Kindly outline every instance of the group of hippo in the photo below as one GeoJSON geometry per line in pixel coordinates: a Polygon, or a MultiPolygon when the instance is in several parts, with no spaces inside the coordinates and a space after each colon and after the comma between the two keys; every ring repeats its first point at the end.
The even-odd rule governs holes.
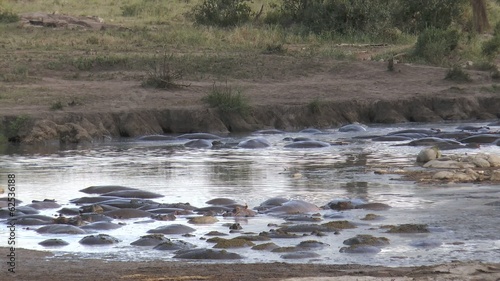
{"type": "MultiPolygon", "coordinates": [[[[333,145],[341,145],[358,139],[368,139],[375,142],[404,142],[396,145],[421,146],[435,146],[442,150],[465,148],[477,148],[481,145],[489,144],[500,146],[500,131],[494,127],[500,127],[500,121],[496,121],[483,126],[457,126],[455,130],[449,131],[444,131],[440,129],[410,129],[394,131],[384,135],[374,135],[362,134],[355,136],[350,140],[343,139],[339,142],[339,138],[331,141],[317,140],[314,136],[335,134],[335,131],[324,131],[314,128],[310,128],[302,130],[296,133],[307,136],[293,137],[286,137],[287,132],[281,130],[275,129],[260,130],[253,133],[251,137],[241,140],[235,140],[208,133],[190,133],[177,136],[163,135],[149,135],[140,137],[136,140],[143,141],[184,141],[181,145],[191,148],[236,147],[248,149],[266,148],[272,145],[265,136],[268,135],[284,135],[283,140],[287,142],[284,146],[286,148],[320,148],[329,147],[333,145]]],[[[342,133],[349,132],[367,132],[368,126],[358,123],[341,126],[337,131],[342,133]]]]}
{"type": "MultiPolygon", "coordinates": [[[[86,196],[70,200],[70,207],[63,207],[54,200],[37,201],[24,205],[19,200],[13,218],[7,208],[7,199],[0,199],[0,218],[8,223],[13,222],[23,231],[35,231],[40,234],[40,245],[51,248],[65,246],[68,242],[60,238],[45,238],[50,235],[62,236],[71,235],[80,235],[79,244],[94,247],[101,245],[121,244],[122,241],[106,233],[129,224],[144,233],[128,246],[173,252],[174,258],[187,259],[240,259],[244,256],[223,249],[247,247],[257,250],[279,253],[283,259],[319,258],[316,250],[330,246],[326,243],[310,238],[304,240],[303,237],[321,237],[330,234],[339,234],[342,229],[357,228],[356,223],[343,219],[342,213],[353,209],[374,212],[387,210],[391,207],[382,203],[367,202],[360,199],[353,200],[343,199],[333,200],[321,207],[305,201],[282,198],[271,198],[252,208],[228,198],[216,198],[206,202],[206,207],[196,207],[186,203],[160,203],[153,200],[164,195],[125,186],[105,185],[107,186],[91,186],[79,191],[96,196],[86,196]],[[258,233],[246,232],[239,223],[243,220],[248,225],[254,216],[270,216],[284,220],[282,224],[277,224],[261,226],[264,230],[258,233]],[[182,237],[193,237],[197,225],[214,225],[215,230],[200,234],[199,239],[206,240],[207,247],[198,247],[192,243],[182,240],[182,237]],[[270,240],[299,238],[300,242],[292,247],[281,247],[270,240]],[[230,222],[221,226],[227,231],[220,231],[221,225],[216,223],[223,219],[230,222]],[[159,222],[160,226],[148,229],[146,225],[159,222]],[[57,215],[44,215],[39,212],[53,212],[57,209],[57,215]]],[[[343,253],[378,253],[383,246],[390,244],[388,238],[361,234],[346,240],[339,251],[343,253]]],[[[387,233],[400,232],[428,232],[426,225],[401,225],[388,229],[387,233]]],[[[383,216],[367,213],[362,221],[377,220],[383,216]]]]}

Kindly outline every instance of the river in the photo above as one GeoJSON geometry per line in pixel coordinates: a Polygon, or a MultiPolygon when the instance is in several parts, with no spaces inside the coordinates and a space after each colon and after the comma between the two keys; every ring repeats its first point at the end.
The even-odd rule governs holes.
{"type": "MultiPolygon", "coordinates": [[[[282,197],[302,200],[321,206],[335,199],[351,199],[388,204],[392,208],[381,211],[353,210],[338,212],[331,210],[320,210],[325,222],[334,219],[348,220],[358,227],[320,237],[310,236],[294,239],[272,239],[279,246],[292,246],[303,240],[317,240],[329,245],[316,251],[320,256],[312,259],[287,260],[287,262],[310,262],[340,264],[351,263],[392,266],[433,264],[457,260],[476,260],[496,263],[500,254],[500,227],[497,216],[500,206],[485,204],[500,201],[500,185],[462,184],[425,185],[403,180],[397,174],[375,174],[378,169],[420,169],[415,163],[416,156],[423,147],[393,146],[401,142],[374,142],[362,138],[353,140],[355,136],[384,134],[401,129],[430,127],[451,130],[456,127],[456,123],[429,124],[371,125],[367,131],[342,133],[332,129],[313,137],[317,140],[346,143],[318,149],[286,149],[284,137],[312,136],[295,132],[276,135],[263,135],[273,146],[261,149],[244,149],[236,147],[200,149],[182,147],[183,141],[138,141],[134,139],[121,139],[72,147],[64,147],[49,144],[36,147],[10,146],[0,156],[0,174],[6,185],[7,174],[16,174],[16,198],[28,203],[32,200],[55,199],[64,207],[75,207],[69,200],[87,195],[78,191],[92,185],[124,185],[166,195],[154,201],[168,203],[187,202],[198,207],[207,206],[206,201],[220,197],[230,198],[253,207],[272,197],[282,197]],[[358,234],[368,234],[389,239],[391,243],[376,254],[348,254],[339,252],[343,241],[358,234]],[[427,224],[431,233],[421,234],[389,234],[381,226],[407,223],[427,224]],[[382,216],[380,220],[370,221],[361,220],[368,212],[382,216]]],[[[96,247],[83,246],[77,242],[85,235],[42,235],[19,225],[16,230],[17,244],[21,248],[52,251],[58,255],[72,254],[82,258],[98,257],[104,259],[127,260],[172,259],[173,253],[130,246],[131,242],[146,234],[147,230],[170,222],[135,223],[145,219],[120,220],[125,224],[122,228],[105,232],[123,241],[115,245],[96,247]],[[70,243],[65,247],[47,249],[37,243],[48,238],[60,238],[70,243]]],[[[214,230],[228,232],[227,223],[239,222],[245,232],[259,233],[270,229],[269,224],[283,224],[283,218],[260,214],[255,217],[240,219],[218,217],[219,222],[209,225],[197,225],[193,237],[171,237],[195,244],[199,247],[212,247],[202,239],[207,232],[214,230]]],[[[261,252],[248,248],[228,249],[245,257],[241,262],[268,262],[283,261],[282,253],[261,252]]],[[[500,153],[500,146],[484,146],[479,149],[444,150],[444,154],[500,153]]],[[[247,135],[224,136],[223,142],[236,143],[251,136],[247,135]]],[[[8,229],[0,228],[0,245],[6,246],[8,229]]],[[[187,217],[180,216],[174,223],[187,224],[187,217]]],[[[41,213],[55,216],[57,209],[48,209],[41,213]]]]}

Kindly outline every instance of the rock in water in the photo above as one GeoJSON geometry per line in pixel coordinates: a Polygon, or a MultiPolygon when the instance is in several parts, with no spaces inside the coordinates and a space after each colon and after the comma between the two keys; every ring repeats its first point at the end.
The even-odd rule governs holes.
{"type": "Polygon", "coordinates": [[[430,148],[426,148],[420,151],[420,152],[417,157],[417,162],[422,163],[426,163],[429,161],[434,160],[440,157],[441,157],[441,153],[438,147],[432,147],[430,148]]]}

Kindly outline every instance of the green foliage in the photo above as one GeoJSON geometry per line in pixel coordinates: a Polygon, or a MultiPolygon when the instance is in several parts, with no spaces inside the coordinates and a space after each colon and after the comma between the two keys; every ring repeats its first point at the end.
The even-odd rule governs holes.
{"type": "Polygon", "coordinates": [[[500,35],[496,35],[490,39],[486,41],[482,44],[482,53],[487,57],[492,58],[496,56],[500,53],[500,35]]]}
{"type": "Polygon", "coordinates": [[[451,53],[451,52],[457,48],[460,38],[460,33],[453,29],[446,29],[446,30],[435,28],[430,28],[423,31],[419,36],[417,40],[413,54],[415,56],[423,59],[428,62],[439,65],[441,65],[451,53]]]}
{"type": "Polygon", "coordinates": [[[144,9],[144,7],[142,3],[136,3],[132,4],[128,4],[121,7],[122,12],[122,16],[127,17],[134,17],[140,15],[140,14],[144,9]]]}
{"type": "Polygon", "coordinates": [[[454,67],[450,68],[446,75],[445,79],[448,80],[456,82],[471,82],[472,80],[470,76],[462,67],[458,66],[452,66],[454,67]]]}
{"type": "Polygon", "coordinates": [[[58,110],[62,110],[64,106],[63,105],[61,101],[57,101],[57,102],[52,103],[50,107],[50,110],[54,111],[58,110]]]}
{"type": "MultiPolygon", "coordinates": [[[[383,35],[389,31],[400,30],[405,32],[416,33],[431,28],[445,29],[454,23],[464,24],[463,14],[468,4],[468,0],[417,0],[411,1],[401,0],[287,0],[282,0],[281,5],[271,5],[272,10],[265,16],[265,22],[271,24],[277,24],[287,27],[295,26],[306,33],[312,32],[317,34],[326,33],[346,34],[359,33],[379,34],[383,35]]],[[[390,36],[398,36],[397,32],[388,32],[390,36]]]]}
{"type": "Polygon", "coordinates": [[[196,24],[208,26],[227,27],[232,27],[240,25],[249,21],[252,14],[251,8],[248,4],[252,0],[204,0],[201,4],[194,6],[190,14],[196,24]]]}
{"type": "Polygon", "coordinates": [[[222,112],[227,113],[233,112],[240,113],[241,115],[245,115],[250,111],[250,107],[246,98],[242,94],[241,90],[235,90],[231,87],[226,84],[225,86],[218,86],[214,83],[213,87],[210,93],[205,96],[202,100],[210,106],[218,109],[222,112]]]}
{"type": "Polygon", "coordinates": [[[285,54],[287,50],[283,46],[283,44],[267,44],[265,49],[263,53],[266,54],[285,54]]]}
{"type": "Polygon", "coordinates": [[[323,102],[318,98],[316,98],[309,102],[307,106],[309,113],[314,114],[319,114],[321,113],[321,109],[323,102]]]}
{"type": "Polygon", "coordinates": [[[71,64],[80,70],[87,71],[92,70],[97,68],[102,70],[107,69],[111,69],[117,66],[127,66],[129,62],[129,58],[125,57],[118,56],[112,55],[96,55],[98,56],[80,57],[72,60],[71,64]]]}
{"type": "Polygon", "coordinates": [[[150,87],[162,89],[169,89],[178,88],[181,86],[187,86],[177,83],[178,80],[182,78],[182,71],[177,71],[172,68],[172,62],[174,58],[173,54],[168,55],[165,53],[161,59],[155,57],[154,61],[149,64],[149,69],[147,73],[146,79],[142,83],[142,87],[150,87]]]}
{"type": "Polygon", "coordinates": [[[1,7],[0,8],[0,23],[9,23],[18,22],[20,19],[20,17],[16,14],[11,11],[5,9],[1,7]]]}
{"type": "Polygon", "coordinates": [[[309,32],[318,33],[332,33],[348,34],[355,31],[364,32],[375,32],[383,29],[389,25],[391,18],[390,10],[391,4],[394,0],[353,0],[349,1],[343,0],[283,0],[281,4],[272,6],[275,9],[266,16],[265,22],[272,24],[278,24],[286,27],[297,26],[307,33],[309,32]]]}
{"type": "Polygon", "coordinates": [[[18,115],[14,120],[10,120],[7,124],[5,132],[5,135],[9,141],[14,142],[19,142],[19,136],[20,132],[31,120],[30,116],[24,115],[18,115]]]}
{"type": "Polygon", "coordinates": [[[415,33],[421,32],[429,28],[442,29],[447,29],[454,23],[463,24],[463,16],[465,9],[469,6],[469,1],[465,0],[414,0],[410,1],[402,0],[394,1],[394,6],[388,7],[393,9],[392,14],[394,19],[393,24],[397,27],[406,32],[415,33]]]}

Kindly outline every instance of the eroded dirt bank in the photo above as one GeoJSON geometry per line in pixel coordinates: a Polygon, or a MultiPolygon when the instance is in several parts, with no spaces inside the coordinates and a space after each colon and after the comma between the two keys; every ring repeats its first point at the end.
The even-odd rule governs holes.
{"type": "Polygon", "coordinates": [[[426,66],[398,64],[394,72],[389,72],[385,62],[346,62],[329,60],[315,62],[318,66],[306,73],[297,69],[286,75],[275,78],[227,81],[228,86],[240,89],[252,110],[245,115],[238,113],[222,113],[204,103],[203,98],[213,89],[214,81],[185,81],[190,87],[167,91],[141,87],[139,81],[117,75],[113,80],[69,80],[57,73],[38,78],[27,84],[16,84],[6,85],[0,105],[0,132],[10,140],[31,143],[58,140],[63,143],[76,143],[111,137],[125,136],[132,137],[149,134],[199,132],[225,133],[232,132],[250,132],[258,129],[273,128],[288,130],[299,130],[307,127],[330,128],[353,122],[374,123],[423,122],[438,122],[444,120],[461,120],[494,119],[500,117],[500,90],[488,72],[468,70],[473,82],[459,83],[443,79],[449,69],[426,66]],[[50,110],[58,102],[61,110],[50,110]]]}
{"type": "Polygon", "coordinates": [[[129,111],[107,112],[61,112],[38,115],[11,115],[2,117],[3,128],[18,126],[18,130],[11,128],[7,134],[9,139],[26,143],[36,143],[52,140],[58,140],[62,143],[77,143],[114,137],[133,137],[151,134],[199,132],[225,133],[234,132],[249,132],[266,128],[275,128],[287,130],[298,130],[309,127],[330,128],[353,122],[372,123],[435,122],[446,120],[460,120],[493,119],[500,115],[500,96],[460,97],[438,97],[423,96],[404,99],[372,101],[368,100],[336,101],[320,102],[314,107],[308,104],[300,105],[285,105],[273,104],[254,107],[250,114],[244,115],[237,113],[223,113],[218,110],[200,106],[196,107],[166,109],[134,109],[129,111]]]}

